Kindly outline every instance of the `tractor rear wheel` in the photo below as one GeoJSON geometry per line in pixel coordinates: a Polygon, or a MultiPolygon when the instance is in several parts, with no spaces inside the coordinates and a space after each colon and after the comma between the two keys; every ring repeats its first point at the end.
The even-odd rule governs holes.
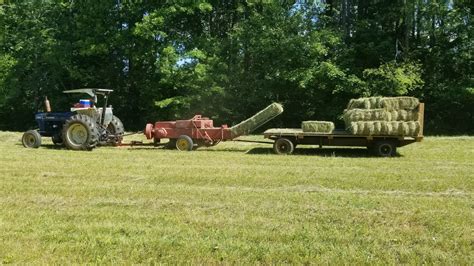
{"type": "Polygon", "coordinates": [[[192,151],[193,149],[194,144],[192,139],[189,136],[185,135],[181,135],[176,141],[176,148],[181,151],[192,151]]]}
{"type": "Polygon", "coordinates": [[[73,150],[91,150],[96,147],[99,137],[99,133],[95,122],[88,116],[80,114],[77,114],[68,119],[63,127],[62,138],[67,148],[73,150]]]}
{"type": "Polygon", "coordinates": [[[22,137],[22,143],[24,147],[29,148],[38,148],[41,144],[41,135],[35,130],[30,130],[26,132],[25,132],[22,137]]]}
{"type": "Polygon", "coordinates": [[[115,137],[112,142],[113,144],[117,144],[121,143],[123,138],[124,132],[124,128],[123,124],[119,118],[115,116],[114,115],[111,121],[107,127],[107,133],[115,136],[115,137]]]}

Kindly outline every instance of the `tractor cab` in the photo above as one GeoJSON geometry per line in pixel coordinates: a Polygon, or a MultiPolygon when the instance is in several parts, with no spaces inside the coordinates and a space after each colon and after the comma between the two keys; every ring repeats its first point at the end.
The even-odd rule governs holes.
{"type": "Polygon", "coordinates": [[[107,106],[108,99],[109,95],[114,91],[110,89],[92,88],[84,88],[80,89],[68,90],[62,92],[68,94],[86,94],[93,98],[80,100],[78,104],[77,102],[71,109],[71,111],[79,114],[83,114],[94,118],[103,128],[107,128],[113,118],[113,113],[112,106],[107,106]],[[103,97],[103,108],[96,108],[96,104],[98,103],[98,95],[103,97]],[[105,108],[105,114],[103,111],[105,108]]]}

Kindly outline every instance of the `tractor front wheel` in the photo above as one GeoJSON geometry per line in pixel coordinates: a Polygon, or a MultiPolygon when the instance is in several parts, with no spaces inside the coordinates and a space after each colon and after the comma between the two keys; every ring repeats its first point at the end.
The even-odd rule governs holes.
{"type": "Polygon", "coordinates": [[[85,115],[77,114],[68,119],[63,127],[62,138],[67,148],[73,150],[91,150],[97,146],[98,140],[99,135],[97,127],[95,122],[89,117],[85,115]]]}
{"type": "Polygon", "coordinates": [[[181,135],[176,141],[176,148],[181,151],[192,151],[193,149],[194,144],[192,139],[189,136],[185,135],[181,135]]]}
{"type": "Polygon", "coordinates": [[[30,130],[26,132],[25,132],[22,137],[22,143],[24,147],[29,148],[38,148],[41,144],[41,135],[35,130],[30,130]]]}

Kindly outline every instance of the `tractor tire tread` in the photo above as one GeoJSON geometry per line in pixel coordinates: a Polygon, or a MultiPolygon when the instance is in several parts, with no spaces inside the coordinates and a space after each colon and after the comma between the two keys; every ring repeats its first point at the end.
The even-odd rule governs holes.
{"type": "Polygon", "coordinates": [[[75,150],[91,150],[96,147],[99,139],[99,133],[98,129],[96,125],[89,116],[84,115],[80,114],[77,114],[72,116],[68,119],[64,125],[62,135],[63,140],[65,145],[68,149],[75,150]],[[71,125],[76,123],[80,123],[85,126],[88,132],[88,138],[87,142],[79,146],[69,143],[67,136],[68,129],[71,125]]]}

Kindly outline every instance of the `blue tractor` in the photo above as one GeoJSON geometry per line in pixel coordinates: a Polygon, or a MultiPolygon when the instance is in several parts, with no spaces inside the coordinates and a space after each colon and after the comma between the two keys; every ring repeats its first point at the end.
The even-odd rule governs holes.
{"type": "Polygon", "coordinates": [[[107,101],[110,94],[114,90],[93,88],[80,89],[64,91],[64,93],[76,93],[87,94],[92,98],[74,106],[69,112],[50,112],[49,102],[45,103],[46,107],[46,112],[40,112],[35,114],[35,119],[39,126],[39,130],[30,130],[24,133],[22,139],[23,146],[29,148],[38,148],[41,144],[41,137],[52,137],[52,142],[56,145],[63,145],[67,148],[73,150],[91,150],[99,145],[116,145],[122,142],[124,131],[124,127],[120,119],[113,115],[112,106],[107,106],[107,101]],[[95,105],[99,96],[103,96],[103,107],[98,109],[95,105]]]}

